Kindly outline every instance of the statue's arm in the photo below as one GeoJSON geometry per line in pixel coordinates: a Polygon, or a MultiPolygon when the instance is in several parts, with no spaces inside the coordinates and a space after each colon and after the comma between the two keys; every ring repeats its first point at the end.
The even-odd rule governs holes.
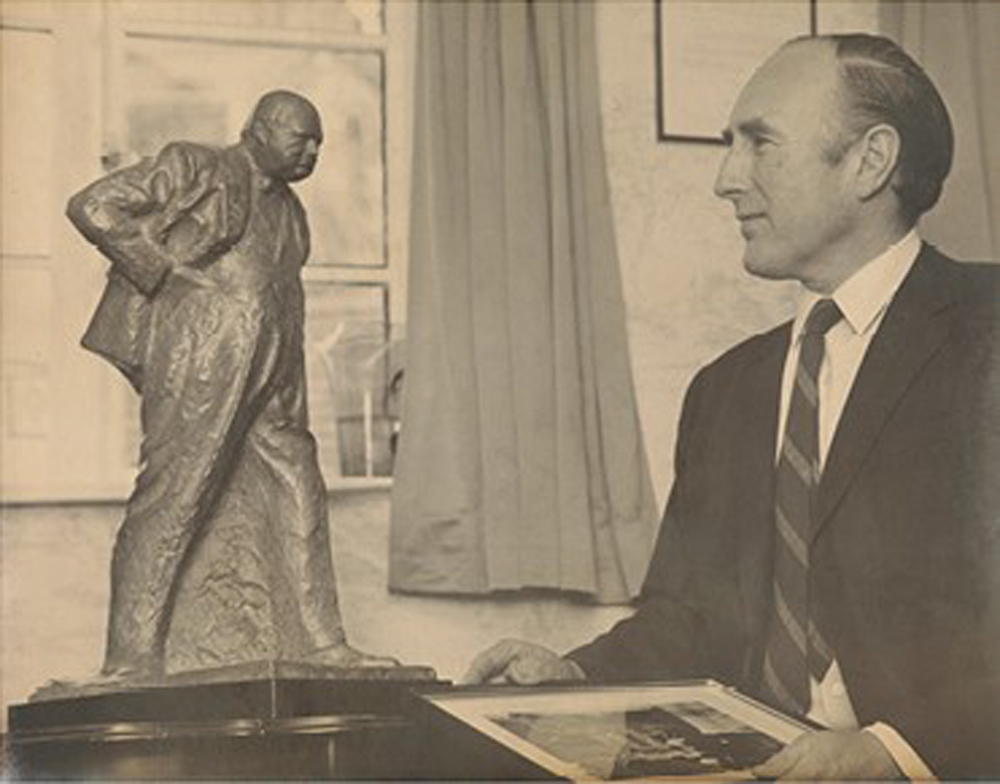
{"type": "Polygon", "coordinates": [[[155,160],[147,159],[106,176],[83,189],[69,200],[66,214],[75,227],[110,260],[114,269],[128,279],[147,295],[154,293],[172,267],[182,261],[167,243],[168,233],[204,187],[206,176],[182,145],[167,145],[155,160]]]}

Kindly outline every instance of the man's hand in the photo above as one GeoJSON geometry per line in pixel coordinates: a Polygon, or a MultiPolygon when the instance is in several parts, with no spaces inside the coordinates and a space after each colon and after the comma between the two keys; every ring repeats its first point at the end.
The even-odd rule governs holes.
{"type": "Polygon", "coordinates": [[[509,683],[523,685],[532,685],[547,681],[572,680],[585,680],[585,673],[576,663],[561,657],[553,651],[536,644],[517,640],[504,640],[481,653],[475,658],[462,681],[468,684],[491,683],[509,683]]]}
{"type": "Polygon", "coordinates": [[[759,778],[774,779],[817,779],[832,780],[895,779],[902,778],[902,774],[889,753],[878,738],[870,733],[862,731],[819,731],[805,733],[764,763],[754,768],[752,772],[759,778]]]}

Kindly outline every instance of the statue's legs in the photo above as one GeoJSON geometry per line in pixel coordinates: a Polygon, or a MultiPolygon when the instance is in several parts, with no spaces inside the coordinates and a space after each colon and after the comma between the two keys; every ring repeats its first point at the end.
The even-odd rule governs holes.
{"type": "Polygon", "coordinates": [[[330,546],[326,487],[320,471],[316,443],[308,428],[305,399],[305,385],[301,340],[293,339],[285,342],[268,395],[248,435],[245,449],[257,458],[255,462],[263,477],[263,494],[268,500],[270,522],[281,561],[279,567],[291,589],[305,635],[304,652],[306,661],[341,666],[393,666],[399,663],[391,658],[369,656],[347,645],[338,604],[338,597],[330,546]]]}
{"type": "Polygon", "coordinates": [[[254,452],[262,483],[262,494],[268,499],[269,519],[278,551],[273,556],[280,559],[279,567],[294,597],[306,637],[306,649],[342,645],[345,640],[337,598],[337,592],[329,540],[326,489],[319,467],[315,440],[305,425],[301,373],[296,377],[279,379],[278,389],[270,395],[250,431],[245,448],[254,452]]]}
{"type": "Polygon", "coordinates": [[[144,367],[142,410],[142,467],[116,539],[112,559],[110,612],[103,674],[158,674],[163,667],[163,647],[177,574],[202,521],[210,514],[236,458],[252,413],[257,381],[253,373],[261,321],[249,309],[218,294],[174,279],[155,302],[149,350],[144,367]]]}
{"type": "Polygon", "coordinates": [[[179,576],[189,552],[240,465],[254,464],[261,479],[260,493],[277,546],[273,557],[288,586],[306,636],[302,649],[309,661],[342,666],[386,666],[396,662],[367,656],[347,646],[339,612],[329,541],[325,487],[318,466],[315,441],[307,429],[301,331],[285,312],[173,278],[155,299],[149,351],[144,366],[142,413],[142,467],[114,546],[108,635],[103,674],[107,677],[158,676],[164,668],[164,648],[179,576]]]}

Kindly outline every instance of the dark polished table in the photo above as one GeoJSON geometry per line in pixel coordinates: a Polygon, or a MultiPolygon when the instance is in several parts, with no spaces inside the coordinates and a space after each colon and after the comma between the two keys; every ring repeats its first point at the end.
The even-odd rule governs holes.
{"type": "Polygon", "coordinates": [[[419,666],[362,672],[264,662],[169,679],[161,684],[121,691],[83,689],[64,696],[53,690],[32,701],[9,707],[6,776],[17,779],[97,779],[101,780],[206,779],[346,779],[391,780],[435,777],[427,733],[416,723],[413,690],[435,685],[433,670],[419,666]]]}

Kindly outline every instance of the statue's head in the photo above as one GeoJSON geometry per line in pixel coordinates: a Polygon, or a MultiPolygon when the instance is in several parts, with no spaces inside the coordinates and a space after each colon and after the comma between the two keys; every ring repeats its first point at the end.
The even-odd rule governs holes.
{"type": "Polygon", "coordinates": [[[310,101],[298,94],[287,90],[277,90],[267,93],[260,98],[242,133],[243,139],[250,149],[258,166],[265,174],[287,182],[298,181],[310,175],[316,163],[323,135],[319,113],[310,101]]]}

